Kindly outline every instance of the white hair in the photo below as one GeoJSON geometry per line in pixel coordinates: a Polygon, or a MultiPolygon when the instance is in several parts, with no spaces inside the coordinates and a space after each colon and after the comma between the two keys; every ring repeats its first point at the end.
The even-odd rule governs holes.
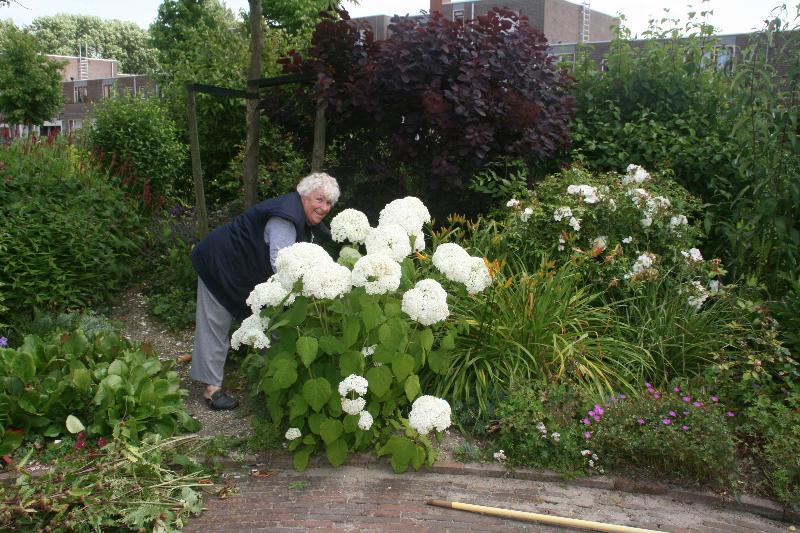
{"type": "Polygon", "coordinates": [[[317,190],[321,190],[325,197],[335,204],[338,200],[340,195],[340,190],[336,179],[326,173],[320,172],[312,173],[302,179],[298,184],[296,188],[297,192],[302,196],[307,197],[317,190]]]}

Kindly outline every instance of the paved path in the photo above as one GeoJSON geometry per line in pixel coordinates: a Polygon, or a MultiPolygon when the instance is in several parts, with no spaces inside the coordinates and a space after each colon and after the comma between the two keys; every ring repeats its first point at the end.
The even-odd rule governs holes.
{"type": "Polygon", "coordinates": [[[672,532],[766,533],[789,531],[790,525],[748,513],[718,508],[704,503],[685,503],[664,495],[645,495],[605,489],[582,487],[564,483],[493,477],[477,474],[457,475],[424,471],[396,475],[384,464],[334,468],[322,466],[312,467],[302,473],[294,472],[288,465],[256,465],[261,475],[251,476],[249,467],[226,471],[240,490],[224,499],[208,496],[204,500],[205,510],[200,517],[190,519],[184,532],[240,532],[325,530],[334,531],[393,531],[416,532],[441,531],[526,531],[549,532],[578,531],[573,529],[510,520],[425,505],[429,499],[449,500],[672,532]]]}

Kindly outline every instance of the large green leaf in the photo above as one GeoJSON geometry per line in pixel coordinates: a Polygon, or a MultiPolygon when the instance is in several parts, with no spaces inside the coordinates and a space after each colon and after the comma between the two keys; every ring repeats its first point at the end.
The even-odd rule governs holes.
{"type": "Polygon", "coordinates": [[[337,439],[336,441],[326,444],[326,455],[331,465],[337,467],[343,464],[347,458],[348,448],[347,443],[342,439],[337,439]]]}
{"type": "Polygon", "coordinates": [[[66,427],[69,432],[74,434],[79,433],[85,430],[85,428],[81,421],[76,417],[71,414],[66,417],[66,427]]]}
{"type": "Polygon", "coordinates": [[[322,424],[327,418],[326,414],[320,413],[312,413],[308,418],[308,423],[310,428],[312,432],[316,434],[320,434],[320,429],[322,424]]]}
{"type": "Polygon", "coordinates": [[[128,374],[128,368],[124,361],[116,359],[109,365],[108,370],[108,375],[124,376],[128,374]]]}
{"type": "Polygon", "coordinates": [[[297,352],[305,366],[309,367],[317,357],[318,349],[318,342],[316,338],[307,336],[303,336],[298,339],[296,343],[296,348],[297,352]]]}
{"type": "Polygon", "coordinates": [[[332,355],[338,355],[342,353],[346,350],[344,343],[337,338],[333,336],[322,336],[319,341],[320,349],[327,354],[332,355]]]}
{"type": "Polygon", "coordinates": [[[8,431],[1,432],[3,428],[0,428],[0,456],[8,455],[21,445],[24,438],[24,433],[20,431],[19,432],[15,431],[14,432],[8,431]]]}
{"type": "Polygon", "coordinates": [[[419,396],[421,392],[421,389],[419,380],[419,376],[415,375],[410,375],[405,381],[404,385],[404,389],[407,399],[411,402],[419,396]]]}
{"type": "Polygon", "coordinates": [[[12,362],[11,360],[13,374],[19,378],[25,384],[32,382],[36,374],[36,366],[34,356],[27,352],[20,350],[13,356],[12,362]]]}
{"type": "Polygon", "coordinates": [[[274,362],[270,367],[273,372],[272,379],[272,385],[274,390],[280,390],[288,388],[296,382],[298,376],[295,361],[284,359],[274,361],[274,362]]]}
{"type": "Polygon", "coordinates": [[[304,397],[300,394],[294,394],[288,403],[289,411],[289,415],[288,415],[290,419],[307,414],[308,410],[308,404],[304,397]]]}
{"type": "Polygon", "coordinates": [[[387,346],[392,349],[398,351],[404,351],[408,340],[406,330],[407,326],[404,320],[395,317],[379,327],[379,338],[382,344],[387,346]]]}
{"type": "Polygon", "coordinates": [[[344,377],[354,374],[361,375],[363,371],[365,363],[365,359],[362,353],[358,351],[349,351],[339,356],[339,367],[341,376],[344,377]]]}
{"type": "Polygon", "coordinates": [[[451,362],[451,356],[449,353],[436,350],[429,352],[428,359],[428,365],[436,374],[444,374],[449,370],[451,362]]]}
{"type": "Polygon", "coordinates": [[[327,418],[320,425],[320,435],[326,444],[330,444],[339,438],[343,432],[343,426],[342,422],[336,419],[327,418]]]}
{"type": "Polygon", "coordinates": [[[88,392],[92,382],[91,373],[85,368],[78,368],[72,372],[71,380],[74,387],[83,393],[88,392]]]}
{"type": "Polygon", "coordinates": [[[415,363],[414,357],[408,354],[401,354],[391,363],[392,371],[399,381],[405,380],[413,371],[415,363]]]}
{"type": "Polygon", "coordinates": [[[306,297],[298,296],[292,305],[286,313],[284,317],[288,320],[290,325],[295,326],[301,325],[305,320],[307,316],[307,312],[309,301],[306,297]]]}
{"type": "Polygon", "coordinates": [[[82,330],[76,330],[69,334],[62,346],[64,353],[76,356],[79,356],[83,354],[89,346],[88,339],[82,330]]]}
{"type": "Polygon", "coordinates": [[[332,389],[330,383],[324,378],[314,378],[307,381],[303,386],[303,396],[314,411],[319,412],[328,401],[332,393],[332,389]]]}
{"type": "Polygon", "coordinates": [[[342,333],[342,343],[348,348],[352,346],[358,339],[359,334],[361,329],[359,320],[354,319],[346,319],[346,321],[342,333]]]}
{"type": "Polygon", "coordinates": [[[369,332],[383,322],[385,319],[382,313],[379,305],[370,298],[365,295],[360,301],[362,308],[360,313],[361,319],[365,327],[365,331],[369,332]]]}
{"type": "Polygon", "coordinates": [[[434,341],[434,336],[432,331],[429,327],[420,332],[418,339],[421,345],[426,352],[431,351],[434,341]]]}
{"type": "Polygon", "coordinates": [[[312,447],[306,446],[295,453],[293,457],[293,465],[294,469],[300,472],[304,471],[307,468],[310,456],[314,448],[312,447]]]}
{"type": "Polygon", "coordinates": [[[380,367],[374,367],[369,369],[366,374],[366,378],[368,381],[368,390],[380,398],[390,389],[392,381],[392,372],[385,365],[380,367]]]}
{"type": "Polygon", "coordinates": [[[379,453],[380,455],[391,454],[391,464],[395,473],[402,473],[407,470],[410,463],[416,452],[416,446],[408,438],[397,436],[392,436],[386,444],[382,448],[379,453]]]}

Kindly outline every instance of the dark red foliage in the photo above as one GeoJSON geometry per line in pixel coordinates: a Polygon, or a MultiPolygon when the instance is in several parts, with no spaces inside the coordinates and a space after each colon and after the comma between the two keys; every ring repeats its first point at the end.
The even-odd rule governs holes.
{"type": "Polygon", "coordinates": [[[405,17],[393,17],[390,27],[391,37],[384,41],[373,41],[371,29],[341,13],[341,21],[328,16],[317,26],[307,58],[294,53],[282,61],[286,73],[317,73],[314,95],[328,100],[329,137],[346,144],[348,139],[355,139],[345,152],[364,161],[379,159],[375,167],[389,164],[410,166],[419,177],[427,177],[432,188],[459,186],[488,161],[499,156],[515,156],[534,164],[548,159],[568,143],[568,122],[575,107],[570,91],[574,80],[556,67],[543,34],[510,10],[495,8],[486,15],[465,23],[454,23],[436,12],[424,23],[405,17]],[[375,148],[381,142],[389,149],[378,154],[375,148]]]}

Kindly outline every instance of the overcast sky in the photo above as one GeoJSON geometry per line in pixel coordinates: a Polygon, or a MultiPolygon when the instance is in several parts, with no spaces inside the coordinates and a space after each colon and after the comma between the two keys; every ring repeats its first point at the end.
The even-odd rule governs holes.
{"type": "MultiPolygon", "coordinates": [[[[647,29],[648,21],[651,17],[661,18],[664,14],[664,9],[669,7],[671,16],[678,16],[685,20],[689,3],[714,11],[709,20],[722,34],[747,32],[762,27],[763,20],[768,17],[772,9],[783,2],[779,0],[710,0],[702,4],[691,0],[591,0],[591,8],[611,15],[624,14],[627,20],[626,24],[636,35],[647,29]]],[[[11,7],[0,7],[0,19],[11,19],[19,26],[27,25],[37,16],[65,13],[92,15],[105,19],[118,19],[134,22],[146,29],[155,19],[161,0],[12,0],[11,7]]],[[[345,3],[352,16],[360,16],[380,14],[416,14],[429,8],[429,0],[361,0],[359,6],[345,3]]],[[[248,9],[248,0],[222,0],[235,12],[248,9]]],[[[788,4],[795,4],[793,0],[783,0],[788,4]]]]}

